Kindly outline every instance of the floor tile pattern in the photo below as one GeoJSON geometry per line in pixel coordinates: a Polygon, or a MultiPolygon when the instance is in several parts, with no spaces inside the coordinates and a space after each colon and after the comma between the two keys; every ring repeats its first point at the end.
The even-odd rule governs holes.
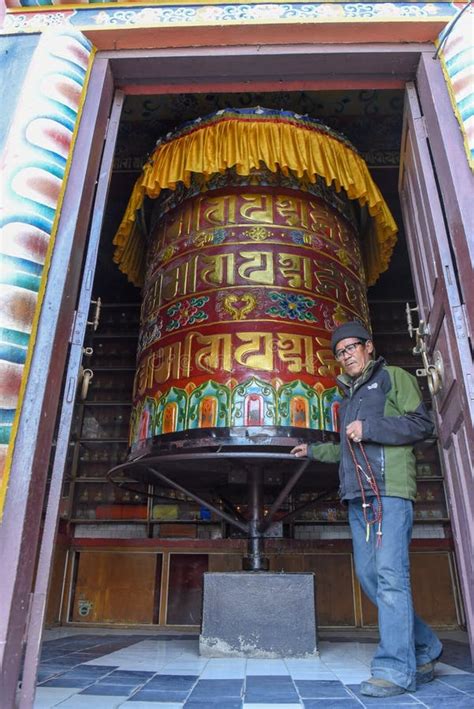
{"type": "Polygon", "coordinates": [[[74,634],[44,642],[39,672],[35,709],[150,709],[437,709],[474,709],[474,680],[467,643],[444,641],[443,663],[437,664],[437,679],[414,692],[383,700],[364,697],[360,694],[359,683],[370,675],[369,665],[375,648],[375,641],[355,640],[333,636],[330,641],[319,641],[319,658],[304,659],[286,658],[275,660],[227,658],[206,659],[199,655],[197,635],[161,635],[113,634],[97,631],[97,634],[74,634]]]}

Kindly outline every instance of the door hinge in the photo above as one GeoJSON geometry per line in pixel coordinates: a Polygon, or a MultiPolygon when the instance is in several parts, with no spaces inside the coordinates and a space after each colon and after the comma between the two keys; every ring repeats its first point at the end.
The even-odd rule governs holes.
{"type": "Polygon", "coordinates": [[[34,593],[30,592],[27,598],[27,604],[28,604],[24,628],[23,642],[26,642],[32,615],[32,609],[34,597],[34,593]]]}
{"type": "Polygon", "coordinates": [[[467,331],[467,325],[464,308],[462,305],[453,307],[453,319],[457,337],[461,339],[465,339],[467,331]]]}
{"type": "Polygon", "coordinates": [[[76,310],[75,309],[73,316],[73,317],[70,334],[69,339],[69,343],[72,343],[76,326],[76,323],[78,311],[76,310]]]}
{"type": "Polygon", "coordinates": [[[415,118],[414,120],[417,128],[421,133],[423,138],[427,139],[428,135],[427,130],[425,118],[423,115],[419,115],[421,116],[415,118]]]}
{"type": "Polygon", "coordinates": [[[67,403],[71,403],[75,398],[77,387],[77,380],[76,376],[71,376],[69,379],[67,386],[66,393],[66,399],[67,403]]]}
{"type": "Polygon", "coordinates": [[[70,339],[70,344],[78,344],[82,345],[83,335],[86,325],[86,317],[83,313],[79,311],[75,311],[71,330],[70,339]]]}
{"type": "Polygon", "coordinates": [[[468,386],[469,396],[471,401],[473,401],[474,399],[474,383],[472,375],[469,372],[466,377],[468,386]]]}
{"type": "Polygon", "coordinates": [[[465,327],[466,330],[469,338],[472,342],[472,333],[470,329],[470,324],[469,319],[466,308],[466,305],[463,303],[461,306],[462,310],[465,327]]]}

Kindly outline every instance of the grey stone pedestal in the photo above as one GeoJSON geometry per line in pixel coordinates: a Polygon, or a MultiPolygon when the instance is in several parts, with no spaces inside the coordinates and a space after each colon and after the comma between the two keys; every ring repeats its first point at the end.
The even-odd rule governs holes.
{"type": "Polygon", "coordinates": [[[204,573],[204,582],[202,627],[200,638],[200,654],[207,657],[243,657],[266,658],[289,657],[312,657],[317,656],[315,600],[315,579],[313,573],[231,572],[225,573],[204,573]]]}

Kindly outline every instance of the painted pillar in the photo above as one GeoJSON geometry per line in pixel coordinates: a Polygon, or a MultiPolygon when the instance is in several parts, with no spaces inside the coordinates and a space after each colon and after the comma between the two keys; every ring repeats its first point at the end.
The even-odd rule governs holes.
{"type": "Polygon", "coordinates": [[[66,180],[72,155],[76,132],[93,53],[92,45],[78,32],[64,30],[42,33],[30,64],[11,125],[2,158],[4,181],[3,202],[0,215],[1,240],[0,245],[1,268],[0,274],[0,517],[4,505],[16,431],[35,335],[66,180]]]}
{"type": "MultiPolygon", "coordinates": [[[[40,438],[36,441],[36,424],[43,415],[39,409],[46,402],[43,395],[48,383],[28,376],[31,363],[38,359],[35,341],[39,322],[51,312],[42,306],[46,292],[51,311],[52,289],[47,281],[50,264],[57,254],[54,249],[56,234],[84,98],[94,54],[92,46],[80,33],[67,30],[45,33],[40,39],[27,72],[2,158],[5,183],[0,224],[2,231],[1,245],[0,308],[1,347],[0,352],[0,399],[2,468],[0,482],[0,509],[3,515],[0,527],[0,557],[6,569],[0,588],[0,695],[5,706],[14,706],[32,587],[46,478],[47,464],[34,468],[31,454],[23,457],[29,462],[15,467],[15,477],[8,481],[12,462],[25,452],[23,448],[15,448],[15,434],[32,426],[31,449],[43,443],[40,438]],[[35,385],[38,408],[32,412],[31,401],[35,385]],[[22,412],[23,396],[29,404],[22,412]]],[[[73,241],[74,226],[70,225],[70,240],[73,241]]],[[[51,422],[51,411],[44,421],[51,422]]],[[[63,291],[57,293],[59,304],[63,291]]]]}

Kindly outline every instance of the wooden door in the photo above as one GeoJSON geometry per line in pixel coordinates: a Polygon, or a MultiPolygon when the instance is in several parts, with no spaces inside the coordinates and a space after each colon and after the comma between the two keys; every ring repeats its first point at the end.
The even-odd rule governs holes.
{"type": "Polygon", "coordinates": [[[88,623],[153,624],[155,607],[159,602],[159,580],[161,564],[161,557],[153,553],[132,553],[109,551],[80,551],[77,556],[77,566],[73,600],[71,606],[71,620],[75,622],[88,623]]]}
{"type": "Polygon", "coordinates": [[[471,649],[474,650],[474,589],[473,566],[474,548],[473,537],[474,501],[473,478],[474,463],[473,406],[473,366],[463,308],[457,281],[456,265],[453,261],[450,240],[450,225],[439,195],[435,170],[433,166],[426,129],[415,86],[408,83],[406,91],[404,125],[399,186],[403,218],[418,308],[418,315],[428,329],[427,343],[429,361],[441,356],[444,368],[442,389],[432,397],[444,466],[446,484],[467,623],[471,641],[471,649]]]}
{"type": "Polygon", "coordinates": [[[315,572],[318,627],[331,626],[356,626],[356,615],[354,589],[354,574],[351,553],[321,553],[319,554],[304,554],[303,559],[303,571],[315,572]]]}
{"type": "MultiPolygon", "coordinates": [[[[428,623],[436,627],[445,626],[457,627],[460,621],[459,616],[456,580],[452,564],[452,552],[437,550],[435,551],[416,551],[410,553],[411,578],[415,611],[428,623]]],[[[377,626],[377,609],[361,591],[362,627],[377,626]]]]}

